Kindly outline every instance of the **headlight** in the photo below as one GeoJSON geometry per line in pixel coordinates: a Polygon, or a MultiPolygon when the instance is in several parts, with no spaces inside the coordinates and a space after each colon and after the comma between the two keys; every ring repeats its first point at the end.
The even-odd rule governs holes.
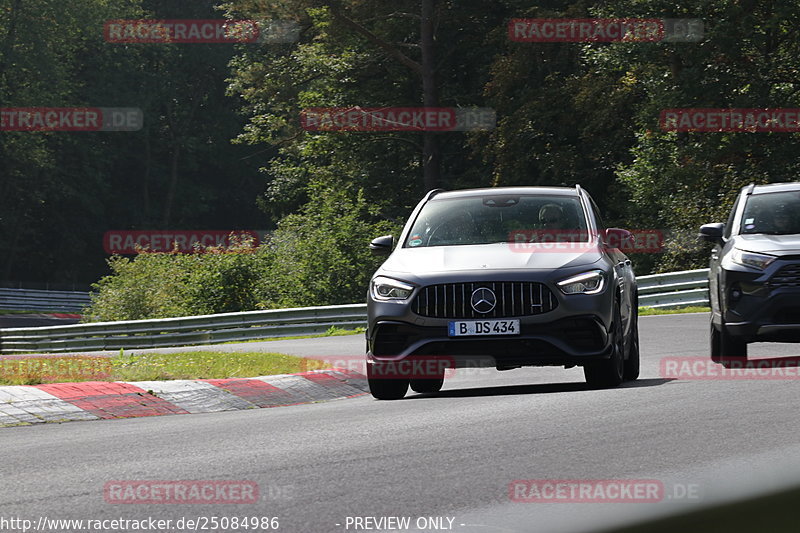
{"type": "Polygon", "coordinates": [[[738,249],[734,249],[731,254],[731,260],[738,264],[763,270],[773,262],[777,258],[774,256],[749,252],[738,249]]]}
{"type": "Polygon", "coordinates": [[[371,287],[373,298],[377,300],[406,300],[412,294],[414,287],[410,284],[382,276],[379,276],[372,280],[371,287]]]}
{"type": "Polygon", "coordinates": [[[595,294],[603,291],[605,276],[602,270],[592,270],[563,280],[556,283],[560,290],[565,294],[595,294]]]}

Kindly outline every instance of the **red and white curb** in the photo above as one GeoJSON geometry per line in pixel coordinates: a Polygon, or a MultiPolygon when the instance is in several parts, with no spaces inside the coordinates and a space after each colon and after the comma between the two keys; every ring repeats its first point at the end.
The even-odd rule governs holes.
{"type": "Polygon", "coordinates": [[[342,369],[308,371],[298,374],[247,378],[163,381],[119,382],[88,382],[45,384],[30,386],[0,386],[0,427],[40,423],[212,412],[283,406],[348,398],[366,394],[368,390],[366,379],[362,374],[342,369]]]}

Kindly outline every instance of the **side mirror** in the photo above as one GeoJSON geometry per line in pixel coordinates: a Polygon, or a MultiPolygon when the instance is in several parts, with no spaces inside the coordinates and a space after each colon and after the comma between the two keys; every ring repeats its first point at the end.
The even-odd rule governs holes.
{"type": "Polygon", "coordinates": [[[386,235],[373,239],[370,244],[369,247],[373,255],[387,255],[391,252],[394,242],[394,237],[391,235],[386,235]]]}
{"type": "Polygon", "coordinates": [[[604,233],[604,245],[609,248],[614,248],[622,250],[630,249],[634,244],[634,237],[632,233],[627,230],[618,228],[607,228],[604,233]]]}
{"type": "Polygon", "coordinates": [[[711,223],[700,226],[700,228],[698,237],[703,240],[717,244],[722,244],[723,240],[723,235],[725,227],[725,223],[711,223]]]}

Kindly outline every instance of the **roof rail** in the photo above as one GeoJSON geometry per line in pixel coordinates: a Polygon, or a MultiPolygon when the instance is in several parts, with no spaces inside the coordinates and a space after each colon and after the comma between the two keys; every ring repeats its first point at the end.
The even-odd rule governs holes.
{"type": "Polygon", "coordinates": [[[754,183],[750,183],[747,187],[746,185],[745,195],[750,195],[753,193],[755,185],[754,183]]]}
{"type": "Polygon", "coordinates": [[[432,198],[437,194],[441,192],[445,192],[445,189],[441,188],[435,188],[437,189],[433,189],[427,193],[424,199],[428,200],[432,198]]]}

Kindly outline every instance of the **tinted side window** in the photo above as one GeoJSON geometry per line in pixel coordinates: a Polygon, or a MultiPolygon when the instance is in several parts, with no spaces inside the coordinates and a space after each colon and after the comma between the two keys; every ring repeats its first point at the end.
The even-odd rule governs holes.
{"type": "Polygon", "coordinates": [[[599,209],[592,198],[589,198],[591,207],[594,212],[596,222],[598,226],[598,231],[603,231],[606,227],[602,219],[599,209]]]}

